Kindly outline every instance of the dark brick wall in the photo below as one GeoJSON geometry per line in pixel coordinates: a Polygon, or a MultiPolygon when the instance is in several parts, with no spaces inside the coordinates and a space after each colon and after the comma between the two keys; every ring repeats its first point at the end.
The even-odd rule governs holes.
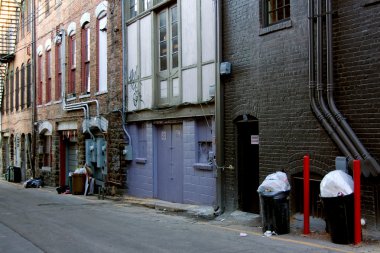
{"type": "MultiPolygon", "coordinates": [[[[222,60],[232,62],[232,75],[222,78],[225,94],[224,100],[225,104],[225,164],[236,166],[236,127],[233,122],[239,115],[250,114],[259,120],[260,149],[259,158],[260,183],[267,174],[284,169],[289,176],[302,170],[302,159],[305,154],[311,154],[311,170],[322,175],[334,168],[334,159],[340,152],[313,115],[309,105],[308,74],[308,21],[307,17],[308,7],[306,0],[291,0],[291,21],[270,32],[261,28],[260,19],[260,0],[223,1],[223,47],[222,60]]],[[[380,155],[379,149],[380,107],[380,89],[378,85],[380,80],[379,67],[379,32],[380,18],[377,14],[380,9],[379,4],[362,8],[363,1],[334,1],[334,18],[333,22],[334,36],[334,74],[336,86],[336,100],[338,106],[371,154],[379,161],[380,155]]],[[[227,170],[225,172],[225,197],[227,210],[237,208],[237,170],[227,170]]],[[[363,201],[364,208],[373,210],[373,200],[369,199],[369,203],[363,201]]]]}

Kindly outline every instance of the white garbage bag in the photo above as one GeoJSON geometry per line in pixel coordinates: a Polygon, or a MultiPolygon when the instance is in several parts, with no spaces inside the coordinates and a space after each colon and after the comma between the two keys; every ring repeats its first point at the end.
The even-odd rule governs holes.
{"type": "Polygon", "coordinates": [[[352,177],[343,171],[341,170],[334,170],[325,175],[320,184],[320,189],[321,197],[334,197],[348,195],[353,193],[354,185],[354,183],[352,177]]]}
{"type": "Polygon", "coordinates": [[[277,172],[267,176],[260,186],[259,186],[257,191],[260,193],[274,193],[288,191],[290,190],[290,186],[286,173],[282,172],[277,172]]]}

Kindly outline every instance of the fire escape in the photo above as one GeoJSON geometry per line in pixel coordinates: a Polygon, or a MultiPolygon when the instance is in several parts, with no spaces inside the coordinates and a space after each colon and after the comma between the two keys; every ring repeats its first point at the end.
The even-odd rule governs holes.
{"type": "Polygon", "coordinates": [[[21,4],[22,0],[0,0],[0,110],[3,104],[2,102],[4,94],[4,85],[6,80],[6,76],[9,62],[13,60],[15,56],[15,51],[17,39],[19,21],[21,8],[21,4]]]}

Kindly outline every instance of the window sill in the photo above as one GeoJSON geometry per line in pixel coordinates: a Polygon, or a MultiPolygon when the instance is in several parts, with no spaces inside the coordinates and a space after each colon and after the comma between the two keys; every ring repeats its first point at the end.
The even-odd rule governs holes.
{"type": "Polygon", "coordinates": [[[45,106],[49,106],[53,104],[52,102],[49,102],[45,104],[45,106]]]}
{"type": "Polygon", "coordinates": [[[96,92],[95,95],[95,96],[104,95],[102,94],[106,94],[109,92],[107,91],[98,91],[100,92],[96,92]]]}
{"type": "Polygon", "coordinates": [[[66,101],[69,101],[67,102],[72,101],[76,99],[76,97],[74,94],[73,96],[68,96],[66,99],[66,101]]]}
{"type": "Polygon", "coordinates": [[[58,104],[62,102],[61,98],[60,100],[54,101],[54,104],[58,104]]]}
{"type": "Polygon", "coordinates": [[[81,99],[84,98],[87,98],[91,96],[90,93],[84,93],[78,97],[81,99]]]}
{"type": "Polygon", "coordinates": [[[205,163],[195,163],[194,165],[193,163],[193,168],[199,170],[207,171],[211,171],[213,170],[213,166],[209,164],[205,163]]]}
{"type": "Polygon", "coordinates": [[[264,35],[281,30],[289,28],[293,27],[292,26],[292,22],[290,19],[288,20],[271,25],[263,28],[260,28],[259,35],[260,36],[264,35]]]}
{"type": "Polygon", "coordinates": [[[147,159],[145,158],[135,158],[135,162],[138,164],[146,164],[147,163],[147,159]]]}

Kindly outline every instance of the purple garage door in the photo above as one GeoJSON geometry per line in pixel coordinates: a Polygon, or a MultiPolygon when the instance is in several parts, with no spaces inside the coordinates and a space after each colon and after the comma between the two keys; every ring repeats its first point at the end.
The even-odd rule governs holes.
{"type": "Polygon", "coordinates": [[[157,127],[157,163],[157,189],[158,199],[179,203],[183,203],[183,151],[182,128],[182,124],[175,124],[171,125],[161,125],[157,127]]]}

